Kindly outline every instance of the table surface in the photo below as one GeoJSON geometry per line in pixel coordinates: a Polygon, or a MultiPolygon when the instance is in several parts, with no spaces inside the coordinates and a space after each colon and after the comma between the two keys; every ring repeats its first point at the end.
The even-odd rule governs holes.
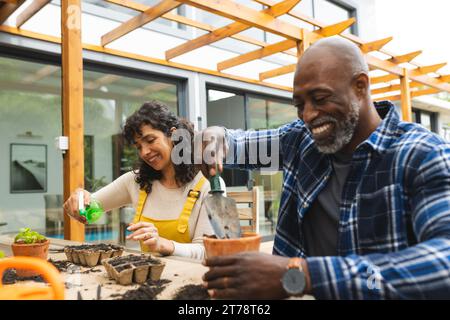
{"type": "MultiPolygon", "coordinates": [[[[62,272],[66,285],[66,299],[71,300],[77,299],[79,292],[84,300],[91,300],[97,298],[97,287],[101,285],[101,299],[118,299],[115,295],[122,294],[129,290],[136,289],[138,285],[121,286],[109,278],[104,268],[102,265],[93,268],[83,267],[78,271],[73,273],[62,272]],[[83,272],[91,269],[91,272],[83,273],[83,272]],[[92,272],[92,270],[100,270],[97,272],[92,272]]],[[[157,257],[166,263],[161,279],[168,279],[172,281],[167,284],[164,290],[158,295],[157,299],[172,299],[178,290],[182,287],[189,284],[201,284],[203,274],[208,270],[197,260],[188,259],[179,257],[170,256],[168,257],[157,257]]],[[[68,245],[80,244],[79,243],[65,240],[55,239],[50,239],[49,259],[58,260],[66,260],[65,254],[53,250],[59,250],[68,245]]],[[[7,257],[11,255],[10,245],[14,240],[11,236],[5,235],[0,237],[0,250],[4,251],[7,257]]],[[[272,249],[273,242],[263,242],[259,251],[270,253],[272,249]]],[[[126,249],[123,254],[134,254],[139,253],[139,251],[126,249]]]]}

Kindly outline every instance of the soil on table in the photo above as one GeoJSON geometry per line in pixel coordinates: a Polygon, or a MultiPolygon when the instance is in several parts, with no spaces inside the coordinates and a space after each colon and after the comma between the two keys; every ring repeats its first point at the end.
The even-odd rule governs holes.
{"type": "Polygon", "coordinates": [[[66,272],[71,268],[75,267],[76,265],[68,261],[64,260],[54,260],[50,258],[49,257],[48,262],[49,262],[58,269],[58,271],[62,272],[66,272]]]}
{"type": "Polygon", "coordinates": [[[41,282],[45,282],[45,281],[41,276],[25,277],[21,277],[17,276],[16,271],[13,269],[9,269],[5,271],[3,275],[2,282],[5,285],[14,284],[18,281],[30,281],[41,282]]]}
{"type": "Polygon", "coordinates": [[[115,294],[111,295],[111,297],[120,297],[116,300],[157,300],[157,296],[165,289],[166,285],[171,282],[171,280],[165,279],[161,279],[157,281],[152,281],[150,280],[145,283],[141,285],[136,289],[127,291],[123,295],[115,294]]]}
{"type": "Polygon", "coordinates": [[[178,290],[173,299],[174,300],[210,300],[210,297],[206,288],[205,288],[201,285],[195,285],[191,284],[182,287],[178,290]]]}

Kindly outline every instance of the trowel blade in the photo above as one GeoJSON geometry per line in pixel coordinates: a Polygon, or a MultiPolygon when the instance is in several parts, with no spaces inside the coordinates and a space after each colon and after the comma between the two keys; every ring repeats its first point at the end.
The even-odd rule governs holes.
{"type": "Polygon", "coordinates": [[[240,232],[240,228],[239,215],[237,209],[235,200],[230,198],[225,197],[220,193],[214,193],[209,195],[205,202],[206,210],[212,226],[218,238],[226,239],[227,238],[238,238],[241,236],[240,232]]]}

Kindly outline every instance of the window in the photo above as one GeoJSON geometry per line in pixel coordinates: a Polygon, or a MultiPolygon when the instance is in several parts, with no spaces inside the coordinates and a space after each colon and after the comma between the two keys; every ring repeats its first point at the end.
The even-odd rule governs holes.
{"type": "Polygon", "coordinates": [[[435,113],[422,110],[418,109],[413,109],[412,112],[412,121],[420,124],[429,130],[433,132],[437,133],[437,114],[435,113]]]}
{"type": "MultiPolygon", "coordinates": [[[[9,177],[12,169],[10,163],[10,145],[25,145],[29,148],[45,146],[46,188],[38,192],[10,193],[10,179],[3,179],[0,183],[0,222],[8,223],[0,231],[4,233],[16,233],[20,228],[27,227],[52,237],[63,237],[63,161],[62,154],[54,147],[54,139],[62,134],[61,93],[61,69],[56,60],[52,62],[50,57],[44,56],[38,61],[37,56],[24,52],[14,52],[14,56],[20,56],[22,60],[12,57],[11,49],[7,49],[11,55],[0,56],[0,110],[0,148],[5,151],[5,156],[0,158],[0,176],[9,177]]],[[[181,109],[184,83],[177,79],[157,77],[135,70],[131,73],[127,70],[85,63],[84,78],[84,122],[85,188],[94,192],[131,168],[137,158],[134,148],[127,148],[120,140],[122,127],[126,118],[146,101],[155,99],[169,106],[171,110],[178,114],[181,109]]],[[[95,241],[100,240],[119,241],[119,223],[125,212],[129,213],[128,207],[114,211],[111,216],[106,215],[97,223],[86,227],[86,241],[95,241]]],[[[37,180],[39,172],[31,169],[24,173],[29,177],[34,174],[37,180]]]]}
{"type": "MultiPolygon", "coordinates": [[[[234,92],[230,90],[219,88],[211,87],[207,89],[208,98],[207,109],[207,126],[220,125],[232,129],[248,129],[261,130],[271,128],[276,128],[297,119],[297,115],[296,110],[289,99],[284,99],[257,95],[244,92],[234,92]]],[[[227,185],[227,190],[234,191],[242,191],[253,186],[258,187],[261,195],[264,199],[264,204],[261,208],[259,219],[259,234],[270,236],[274,234],[278,213],[281,189],[282,187],[282,172],[268,172],[233,170],[225,169],[222,175],[227,185]]]]}

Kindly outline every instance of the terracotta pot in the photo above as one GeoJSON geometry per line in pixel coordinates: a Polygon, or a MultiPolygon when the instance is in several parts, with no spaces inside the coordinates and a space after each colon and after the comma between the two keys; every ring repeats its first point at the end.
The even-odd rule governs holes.
{"type": "Polygon", "coordinates": [[[218,239],[206,237],[203,238],[203,241],[205,249],[206,257],[220,256],[236,254],[236,253],[250,251],[259,251],[261,237],[259,234],[251,232],[244,232],[241,238],[235,239],[218,239]]]}
{"type": "MultiPolygon", "coordinates": [[[[11,245],[14,256],[22,256],[35,257],[47,260],[48,255],[48,251],[50,243],[48,239],[46,242],[30,244],[22,244],[14,243],[11,245]]],[[[18,269],[16,271],[18,277],[32,277],[40,274],[34,271],[18,269]]]]}

